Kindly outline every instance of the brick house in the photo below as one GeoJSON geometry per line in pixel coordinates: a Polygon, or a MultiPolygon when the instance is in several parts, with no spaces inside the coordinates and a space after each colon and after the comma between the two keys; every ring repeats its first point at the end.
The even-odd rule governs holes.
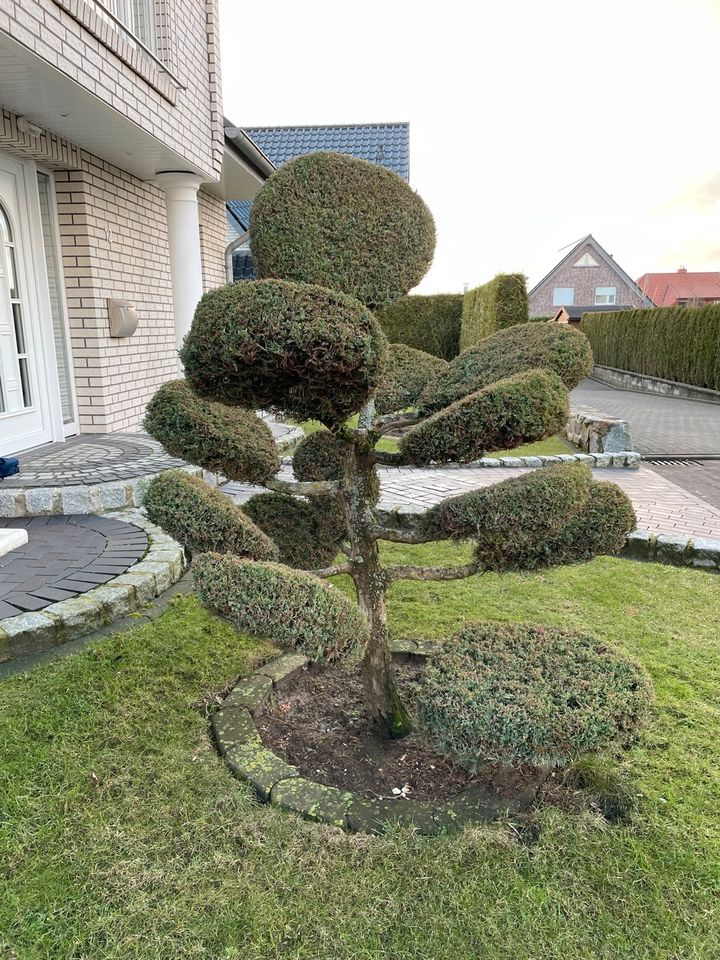
{"type": "Polygon", "coordinates": [[[603,306],[634,307],[652,306],[651,301],[631,278],[592,236],[588,235],[576,244],[570,251],[528,294],[530,316],[555,316],[561,307],[580,307],[603,306]]]}
{"type": "Polygon", "coordinates": [[[681,266],[676,272],[666,273],[645,273],[638,279],[637,284],[656,306],[702,306],[706,304],[720,302],[720,272],[690,272],[681,266]]]}
{"type": "Polygon", "coordinates": [[[75,434],[138,430],[146,401],[161,382],[178,374],[177,348],[189,326],[196,303],[203,291],[226,282],[226,199],[251,199],[274,167],[249,139],[227,124],[222,115],[217,0],[0,0],[0,257],[0,456],[75,434]]]}

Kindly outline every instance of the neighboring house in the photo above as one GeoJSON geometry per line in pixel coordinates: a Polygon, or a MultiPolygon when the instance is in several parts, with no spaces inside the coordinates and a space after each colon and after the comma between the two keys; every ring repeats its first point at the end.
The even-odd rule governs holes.
{"type": "Polygon", "coordinates": [[[688,272],[686,268],[680,268],[674,273],[647,273],[638,279],[637,283],[640,288],[653,302],[657,306],[699,306],[709,303],[720,302],[720,272],[688,272]]]}
{"type": "Polygon", "coordinates": [[[530,316],[554,316],[560,307],[622,306],[627,307],[640,307],[652,305],[649,299],[628,275],[592,236],[588,235],[573,247],[570,251],[528,294],[530,316]]]}
{"type": "Polygon", "coordinates": [[[609,305],[594,305],[590,306],[566,306],[560,307],[551,319],[555,322],[564,323],[568,323],[572,325],[579,325],[581,321],[583,314],[588,313],[612,312],[633,309],[629,306],[609,305]]]}
{"type": "Polygon", "coordinates": [[[0,246],[0,455],[77,434],[138,430],[145,404],[161,382],[178,375],[177,352],[202,291],[226,282],[226,199],[251,198],[274,168],[263,154],[234,128],[226,132],[221,103],[217,1],[207,0],[0,0],[0,246]]]}
{"type": "MultiPolygon", "coordinates": [[[[244,131],[277,168],[291,158],[320,150],[327,150],[345,154],[383,166],[409,181],[409,123],[379,123],[374,124],[326,125],[291,127],[247,127],[244,131]]],[[[228,238],[236,240],[237,248],[233,256],[233,279],[253,279],[254,273],[248,238],[251,201],[229,201],[227,205],[228,238]]]]}

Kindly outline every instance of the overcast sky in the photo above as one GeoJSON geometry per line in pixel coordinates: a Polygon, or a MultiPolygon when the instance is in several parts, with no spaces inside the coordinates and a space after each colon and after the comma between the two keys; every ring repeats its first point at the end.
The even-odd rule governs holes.
{"type": "Polygon", "coordinates": [[[410,121],[410,179],[436,217],[438,240],[434,263],[419,292],[457,291],[486,281],[499,271],[527,273],[531,286],[560,259],[559,250],[591,232],[633,278],[650,271],[720,269],[720,0],[602,0],[601,4],[564,0],[442,0],[275,0],[253,4],[220,0],[225,115],[240,126],[289,125],[410,121]]]}

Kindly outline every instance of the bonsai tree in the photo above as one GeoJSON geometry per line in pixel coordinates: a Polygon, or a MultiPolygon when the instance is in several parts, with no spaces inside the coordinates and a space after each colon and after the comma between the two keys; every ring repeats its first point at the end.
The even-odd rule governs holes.
{"type": "MultiPolygon", "coordinates": [[[[148,406],[145,428],[173,454],[224,476],[263,485],[272,493],[254,498],[246,512],[185,473],[165,473],[152,482],[146,503],[150,515],[199,554],[192,566],[202,601],[231,617],[241,628],[314,656],[337,657],[361,643],[363,679],[369,711],[382,734],[396,739],[410,732],[412,720],[396,689],[388,641],[386,591],[397,580],[451,581],[489,571],[524,570],[579,561],[619,549],[635,523],[631,505],[616,485],[595,482],[586,466],[572,462],[541,469],[442,502],[411,522],[379,510],[378,464],[467,463],[494,451],[545,438],[563,427],[568,411],[567,391],[589,371],[592,353],[583,334],[554,325],[526,324],[500,331],[449,363],[408,348],[388,345],[372,311],[403,296],[420,281],[431,263],[435,240],[434,222],[424,202],[400,178],[378,166],[331,153],[312,153],[284,164],[258,193],[251,213],[251,241],[258,279],[213,290],[202,297],[181,352],[186,380],[162,386],[148,406]],[[382,541],[416,544],[443,539],[474,541],[473,560],[458,567],[384,566],[378,548],[382,541]],[[294,483],[275,479],[279,465],[267,426],[251,412],[256,409],[277,410],[298,420],[317,419],[326,428],[303,439],[294,457],[294,483]],[[326,580],[338,574],[349,574],[356,588],[357,607],[326,580]],[[379,441],[389,433],[402,434],[397,454],[378,450],[379,441]]],[[[431,701],[431,693],[445,686],[434,675],[420,716],[450,721],[453,712],[431,701]]],[[[460,653],[447,669],[467,670],[460,653]]]]}

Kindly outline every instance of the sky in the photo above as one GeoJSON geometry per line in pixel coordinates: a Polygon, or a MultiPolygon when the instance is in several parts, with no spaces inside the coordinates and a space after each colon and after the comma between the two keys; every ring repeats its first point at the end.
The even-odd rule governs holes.
{"type": "Polygon", "coordinates": [[[434,263],[416,293],[457,291],[486,282],[499,272],[524,272],[533,286],[582,237],[590,232],[634,279],[647,271],[720,270],[720,88],[717,74],[720,45],[720,0],[603,0],[598,4],[569,0],[433,0],[274,0],[254,4],[220,0],[224,113],[238,126],[292,125],[410,121],[410,181],[432,210],[438,230],[434,263]]]}

